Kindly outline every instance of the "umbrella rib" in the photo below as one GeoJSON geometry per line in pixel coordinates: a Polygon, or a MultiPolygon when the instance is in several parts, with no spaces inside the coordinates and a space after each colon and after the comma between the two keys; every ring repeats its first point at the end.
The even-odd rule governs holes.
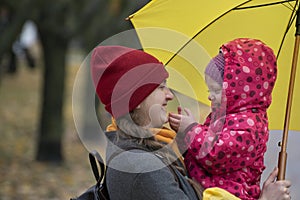
{"type": "Polygon", "coordinates": [[[295,19],[296,15],[295,15],[297,4],[298,6],[298,0],[283,0],[285,1],[280,1],[266,4],[254,5],[256,6],[239,7],[234,8],[233,10],[241,10],[255,8],[269,6],[281,4],[291,10],[292,10],[292,13],[288,24],[285,32],[284,33],[282,40],[280,44],[280,46],[277,53],[277,56],[278,58],[281,51],[285,38],[292,24],[295,19]],[[291,5],[290,2],[296,2],[294,7],[291,8],[284,4],[285,3],[289,3],[287,4],[291,5]]]}
{"type": "Polygon", "coordinates": [[[288,26],[290,27],[292,24],[294,20],[297,15],[296,13],[299,6],[297,8],[297,5],[299,5],[299,0],[296,0],[295,6],[293,7],[293,11],[290,18],[288,26]]]}
{"type": "MultiPolygon", "coordinates": [[[[284,6],[291,10],[294,10],[295,6],[293,6],[290,2],[288,2],[286,3],[290,6],[288,6],[284,4],[282,5],[284,6]]],[[[295,5],[298,5],[298,0],[296,0],[296,1],[295,5]]]]}
{"type": "Polygon", "coordinates": [[[299,1],[297,0],[293,9],[293,11],[290,17],[289,22],[288,24],[285,32],[279,47],[277,54],[277,58],[279,57],[284,41],[287,34],[290,29],[291,26],[297,15],[296,16],[297,6],[299,1]]]}
{"type": "Polygon", "coordinates": [[[255,6],[240,7],[233,8],[233,10],[239,10],[248,9],[260,7],[269,6],[273,5],[282,4],[290,2],[293,2],[297,0],[283,0],[285,1],[280,1],[266,4],[254,5],[255,6]]]}
{"type": "MultiPolygon", "coordinates": [[[[194,39],[207,28],[221,18],[230,12],[234,10],[234,9],[239,7],[250,2],[251,1],[253,0],[249,0],[247,1],[246,1],[238,5],[234,8],[230,10],[229,10],[216,18],[212,21],[199,31],[183,45],[178,51],[174,54],[173,55],[165,64],[166,65],[168,65],[171,60],[175,58],[175,55],[176,57],[181,50],[182,50],[194,39]]],[[[293,0],[289,0],[291,1],[293,0]]]]}
{"type": "Polygon", "coordinates": [[[241,7],[244,5],[248,3],[253,0],[249,0],[229,10],[218,17],[205,26],[204,28],[199,31],[183,45],[182,46],[165,64],[168,65],[178,54],[181,51],[193,40],[201,33],[207,28],[221,18],[230,12],[234,10],[239,10],[255,8],[260,7],[269,6],[274,5],[287,3],[292,2],[296,2],[294,7],[293,10],[292,14],[290,18],[290,22],[287,27],[281,42],[277,53],[277,57],[279,56],[280,52],[286,36],[290,28],[293,21],[294,21],[295,17],[294,12],[295,14],[295,10],[298,4],[298,0],[287,0],[270,3],[266,4],[262,4],[253,6],[241,7]]]}
{"type": "Polygon", "coordinates": [[[204,28],[199,31],[182,46],[165,64],[166,65],[168,65],[178,54],[181,51],[194,39],[207,28],[221,18],[230,12],[234,10],[239,10],[255,8],[260,7],[269,6],[274,5],[287,3],[292,2],[296,2],[290,19],[290,23],[289,23],[285,32],[279,48],[277,53],[277,57],[279,56],[281,49],[288,31],[290,29],[291,25],[295,18],[294,12],[295,14],[295,8],[296,8],[298,4],[298,0],[287,0],[270,3],[266,4],[262,4],[253,6],[241,7],[242,6],[248,3],[253,0],[249,0],[245,2],[244,2],[241,4],[230,10],[229,10],[218,17],[205,26],[204,28]]]}

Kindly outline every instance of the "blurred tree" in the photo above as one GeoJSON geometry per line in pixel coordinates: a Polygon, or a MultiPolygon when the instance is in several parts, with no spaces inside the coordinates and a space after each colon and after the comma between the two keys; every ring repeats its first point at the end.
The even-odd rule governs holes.
{"type": "Polygon", "coordinates": [[[0,38],[0,58],[4,53],[12,44],[20,32],[25,21],[30,19],[36,23],[41,43],[44,60],[44,75],[39,133],[36,159],[40,161],[59,162],[63,161],[62,149],[63,121],[63,107],[65,87],[66,59],[66,54],[70,43],[76,36],[80,36],[87,52],[97,45],[101,41],[107,37],[120,31],[130,28],[130,23],[125,21],[125,18],[141,5],[141,1],[123,0],[55,0],[51,1],[29,0],[4,0],[14,8],[15,14],[9,27],[4,30],[0,38]]]}
{"type": "MultiPolygon", "coordinates": [[[[112,36],[116,34],[120,33],[125,30],[132,28],[131,23],[125,20],[128,16],[136,11],[146,4],[150,0],[139,0],[135,1],[129,0],[110,0],[109,3],[105,0],[100,0],[103,7],[100,12],[97,7],[96,15],[92,18],[89,19],[89,25],[82,34],[80,34],[78,39],[84,48],[86,55],[95,47],[100,43],[112,36]]],[[[99,124],[94,122],[92,113],[96,111],[98,117],[98,121],[103,129],[111,122],[110,119],[109,114],[104,110],[104,106],[100,104],[98,98],[93,94],[89,91],[93,83],[90,79],[90,73],[87,69],[82,75],[85,76],[82,83],[83,88],[82,95],[87,98],[81,102],[79,106],[82,111],[80,119],[80,128],[78,131],[80,135],[80,138],[87,142],[91,140],[93,141],[95,137],[95,131],[99,129],[99,124]],[[94,98],[95,96],[95,107],[90,107],[88,100],[94,98]]],[[[114,41],[114,44],[129,45],[134,48],[140,48],[139,43],[136,35],[136,41],[130,39],[126,41],[114,41]]],[[[95,9],[95,7],[91,7],[91,9],[95,9]]]]}
{"type": "MultiPolygon", "coordinates": [[[[15,1],[1,0],[0,3],[0,36],[1,34],[0,41],[0,64],[2,64],[2,57],[3,59],[5,54],[7,58],[7,63],[5,63],[10,71],[10,72],[14,72],[16,69],[16,57],[13,51],[13,44],[14,42],[17,38],[22,29],[22,25],[24,24],[25,20],[25,12],[21,12],[17,13],[16,10],[21,7],[29,5],[27,1],[21,2],[17,5],[15,1]]],[[[2,65],[0,65],[1,69],[0,70],[0,75],[1,77],[4,70],[2,65]]]]}

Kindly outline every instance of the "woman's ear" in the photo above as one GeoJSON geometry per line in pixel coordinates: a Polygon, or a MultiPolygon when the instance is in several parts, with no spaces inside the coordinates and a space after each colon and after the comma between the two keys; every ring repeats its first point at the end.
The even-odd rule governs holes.
{"type": "Polygon", "coordinates": [[[140,104],[134,109],[140,109],[141,108],[141,104],[140,104]]]}

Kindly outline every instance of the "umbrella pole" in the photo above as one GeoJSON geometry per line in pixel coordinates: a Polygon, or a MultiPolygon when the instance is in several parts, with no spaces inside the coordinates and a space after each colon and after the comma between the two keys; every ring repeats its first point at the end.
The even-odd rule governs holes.
{"type": "Polygon", "coordinates": [[[277,178],[279,180],[284,180],[285,178],[286,165],[287,157],[287,143],[289,127],[290,117],[292,104],[292,100],[294,87],[294,83],[295,81],[297,64],[299,51],[300,37],[300,20],[299,9],[297,10],[296,31],[295,38],[294,51],[293,55],[291,72],[290,77],[289,87],[287,101],[287,102],[284,125],[284,130],[282,140],[282,142],[278,144],[281,146],[281,152],[279,153],[279,157],[278,164],[279,172],[277,178]]]}

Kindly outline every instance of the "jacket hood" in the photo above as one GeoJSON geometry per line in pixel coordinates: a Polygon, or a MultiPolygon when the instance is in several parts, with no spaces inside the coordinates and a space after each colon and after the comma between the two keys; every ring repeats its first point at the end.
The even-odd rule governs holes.
{"type": "Polygon", "coordinates": [[[274,87],[277,75],[277,69],[276,58],[273,52],[273,50],[261,41],[256,39],[242,38],[238,38],[221,46],[221,50],[223,53],[225,59],[224,76],[223,86],[226,103],[226,113],[232,113],[252,109],[264,111],[270,106],[272,99],[271,94],[274,87]]]}

